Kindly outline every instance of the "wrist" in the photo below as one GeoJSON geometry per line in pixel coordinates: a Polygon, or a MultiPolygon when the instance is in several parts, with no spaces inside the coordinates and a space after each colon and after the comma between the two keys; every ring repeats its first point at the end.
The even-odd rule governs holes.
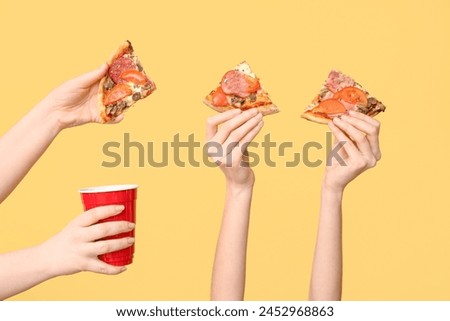
{"type": "Polygon", "coordinates": [[[226,186],[227,190],[239,192],[250,191],[252,191],[254,184],[254,179],[250,179],[246,182],[240,182],[238,183],[232,180],[228,179],[226,179],[226,186]]]}
{"type": "Polygon", "coordinates": [[[345,187],[345,185],[339,184],[332,182],[328,179],[325,177],[322,182],[322,192],[325,193],[334,195],[342,197],[345,187]]]}
{"type": "Polygon", "coordinates": [[[226,184],[226,190],[228,194],[237,195],[245,194],[249,193],[251,194],[253,190],[253,188],[254,182],[250,182],[247,184],[242,184],[240,183],[238,184],[234,182],[227,181],[226,184]]]}
{"type": "Polygon", "coordinates": [[[48,128],[52,134],[56,137],[61,131],[67,127],[61,120],[59,115],[57,111],[51,109],[52,103],[46,98],[40,102],[36,107],[36,111],[39,115],[42,124],[48,128]]]}
{"type": "Polygon", "coordinates": [[[45,247],[46,242],[41,244],[33,247],[34,258],[32,261],[37,273],[42,276],[42,280],[47,280],[52,278],[58,276],[58,274],[56,270],[56,266],[50,262],[50,258],[55,254],[49,252],[45,247]]]}
{"type": "Polygon", "coordinates": [[[226,184],[227,188],[238,191],[249,190],[253,188],[255,181],[255,175],[254,175],[252,170],[250,169],[248,173],[245,173],[245,175],[240,174],[236,175],[237,174],[229,173],[225,172],[225,176],[226,184]]]}

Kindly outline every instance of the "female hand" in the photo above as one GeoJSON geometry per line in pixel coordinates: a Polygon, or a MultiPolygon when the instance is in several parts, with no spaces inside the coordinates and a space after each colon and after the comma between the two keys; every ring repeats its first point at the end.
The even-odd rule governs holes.
{"type": "Polygon", "coordinates": [[[334,158],[328,160],[324,180],[324,187],[329,188],[335,191],[343,191],[346,185],[364,171],[375,166],[381,157],[379,142],[380,122],[362,113],[350,111],[348,115],[344,115],[339,118],[334,118],[332,122],[329,122],[329,126],[335,138],[335,146],[342,144],[338,154],[341,158],[341,160],[334,158]]]}
{"type": "MultiPolygon", "coordinates": [[[[105,63],[100,67],[77,77],[67,81],[52,91],[44,100],[44,104],[48,106],[50,112],[55,114],[61,129],[77,126],[92,122],[103,123],[99,113],[98,102],[98,92],[99,82],[106,73],[109,66],[105,63]]],[[[122,114],[109,123],[119,123],[123,118],[122,114]]]]}
{"type": "Polygon", "coordinates": [[[254,175],[247,161],[246,153],[248,145],[260,131],[263,126],[262,114],[255,109],[252,109],[242,112],[238,109],[222,113],[212,117],[208,118],[206,126],[206,138],[208,149],[208,155],[218,164],[225,175],[228,184],[239,186],[253,186],[254,182],[254,175]]]}
{"type": "Polygon", "coordinates": [[[51,277],[72,274],[82,271],[88,271],[105,274],[117,274],[126,270],[126,267],[112,266],[100,260],[98,255],[115,251],[129,247],[134,243],[134,238],[128,237],[119,239],[101,240],[102,238],[130,231],[134,229],[135,224],[127,221],[120,221],[97,223],[98,221],[118,214],[125,208],[121,205],[111,205],[91,209],[83,213],[71,222],[59,233],[44,243],[40,245],[41,255],[47,259],[46,265],[51,273],[51,277]]]}

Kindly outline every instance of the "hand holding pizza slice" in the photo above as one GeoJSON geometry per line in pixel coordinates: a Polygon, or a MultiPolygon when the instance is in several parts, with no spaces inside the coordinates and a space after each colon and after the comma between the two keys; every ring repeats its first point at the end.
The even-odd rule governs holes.
{"type": "Polygon", "coordinates": [[[100,82],[98,94],[99,98],[99,102],[100,116],[104,122],[108,122],[121,114],[138,100],[143,99],[150,95],[156,88],[155,84],[146,74],[138,58],[135,54],[131,43],[127,40],[120,46],[107,62],[109,68],[107,74],[100,82]]]}
{"type": "Polygon", "coordinates": [[[259,110],[263,115],[267,115],[279,112],[278,108],[272,101],[267,92],[261,86],[259,80],[251,70],[247,62],[242,62],[233,69],[225,73],[218,87],[205,97],[204,103],[211,108],[219,112],[223,112],[229,110],[238,109],[245,110],[255,108],[259,110]]]}
{"type": "Polygon", "coordinates": [[[384,112],[386,107],[379,101],[373,97],[358,83],[348,76],[338,71],[332,70],[329,74],[327,80],[321,89],[319,94],[306,109],[301,117],[314,122],[326,124],[335,117],[346,114],[350,111],[360,112],[369,116],[374,117],[380,112],[384,112]]]}

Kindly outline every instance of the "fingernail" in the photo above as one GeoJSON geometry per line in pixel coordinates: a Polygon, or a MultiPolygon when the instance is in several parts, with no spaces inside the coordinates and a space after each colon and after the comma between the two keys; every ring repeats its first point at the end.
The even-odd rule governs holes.
{"type": "Polygon", "coordinates": [[[127,268],[128,267],[124,266],[120,268],[120,271],[123,272],[127,270],[127,268]]]}
{"type": "Polygon", "coordinates": [[[262,113],[258,112],[259,113],[255,116],[259,119],[260,117],[262,119],[263,116],[262,113]]]}
{"type": "Polygon", "coordinates": [[[340,117],[338,116],[339,117],[334,117],[333,119],[333,123],[334,121],[335,123],[341,121],[340,117]]]}
{"type": "Polygon", "coordinates": [[[129,244],[133,244],[135,242],[135,238],[133,237],[129,237],[127,240],[127,241],[129,244]]]}
{"type": "Polygon", "coordinates": [[[348,119],[348,116],[346,115],[341,115],[339,116],[338,116],[340,120],[344,120],[348,119]]]}
{"type": "Polygon", "coordinates": [[[258,126],[263,126],[264,122],[262,119],[258,124],[258,126]]]}
{"type": "Polygon", "coordinates": [[[124,205],[116,205],[115,208],[115,212],[118,213],[122,212],[124,209],[125,208],[124,205]]]}
{"type": "Polygon", "coordinates": [[[135,223],[129,222],[128,225],[129,229],[134,229],[135,227],[135,223]]]}

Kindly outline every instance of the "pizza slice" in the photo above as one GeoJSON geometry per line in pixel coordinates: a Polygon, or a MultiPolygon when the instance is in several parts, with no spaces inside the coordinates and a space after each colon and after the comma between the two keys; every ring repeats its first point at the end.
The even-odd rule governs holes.
{"type": "Polygon", "coordinates": [[[127,40],[116,50],[107,62],[109,68],[107,74],[101,79],[98,92],[100,115],[103,121],[106,122],[116,117],[121,114],[138,100],[143,99],[150,95],[156,88],[155,84],[146,74],[138,58],[135,54],[131,42],[127,40]]]}
{"type": "Polygon", "coordinates": [[[332,70],[329,74],[327,80],[321,89],[319,94],[315,98],[307,107],[301,117],[314,122],[326,124],[335,117],[346,113],[350,110],[357,111],[373,117],[379,113],[384,112],[386,107],[378,100],[370,95],[361,85],[348,76],[338,71],[332,70]]]}
{"type": "Polygon", "coordinates": [[[204,102],[205,104],[216,111],[221,112],[238,108],[245,110],[252,108],[256,108],[264,115],[276,113],[279,111],[276,105],[274,105],[266,90],[261,87],[259,80],[251,70],[249,65],[244,61],[238,65],[232,70],[228,71],[223,77],[218,87],[205,97],[204,102]]]}

